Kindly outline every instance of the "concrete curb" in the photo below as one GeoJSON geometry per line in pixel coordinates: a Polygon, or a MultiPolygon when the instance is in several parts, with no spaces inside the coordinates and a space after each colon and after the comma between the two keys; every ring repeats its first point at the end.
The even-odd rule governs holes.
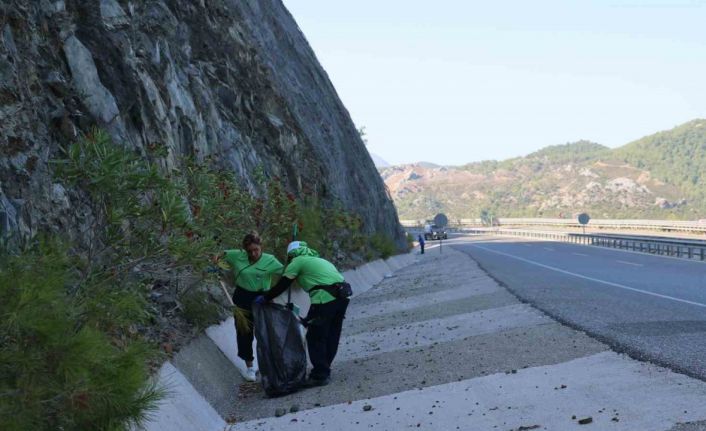
{"type": "Polygon", "coordinates": [[[182,431],[205,430],[224,430],[227,425],[225,421],[216,411],[192,385],[184,375],[171,362],[165,362],[157,375],[158,384],[167,390],[168,394],[166,398],[160,402],[158,409],[150,415],[150,419],[143,429],[151,431],[182,431]]]}
{"type": "MultiPolygon", "coordinates": [[[[183,348],[175,357],[173,362],[165,362],[156,378],[159,385],[167,389],[168,394],[141,429],[147,431],[216,430],[221,431],[228,428],[225,417],[237,401],[238,384],[243,381],[239,375],[245,368],[244,360],[237,358],[234,319],[231,317],[204,330],[206,337],[201,336],[183,348]]],[[[346,280],[351,284],[355,296],[370,289],[391,273],[415,262],[414,252],[393,256],[386,260],[379,259],[343,273],[346,280]]],[[[306,315],[310,305],[308,295],[300,289],[296,288],[292,290],[292,302],[299,306],[301,315],[306,315]]],[[[286,295],[281,295],[277,302],[286,303],[286,295]]]]}

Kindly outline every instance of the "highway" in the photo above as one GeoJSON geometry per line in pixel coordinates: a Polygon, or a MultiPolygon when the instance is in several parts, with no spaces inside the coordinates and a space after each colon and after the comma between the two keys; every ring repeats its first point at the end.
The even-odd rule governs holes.
{"type": "Polygon", "coordinates": [[[553,242],[491,237],[456,237],[446,243],[474,258],[481,267],[520,298],[562,322],[582,330],[612,346],[615,351],[628,353],[632,357],[653,362],[706,381],[706,263],[595,247],[553,242]]]}

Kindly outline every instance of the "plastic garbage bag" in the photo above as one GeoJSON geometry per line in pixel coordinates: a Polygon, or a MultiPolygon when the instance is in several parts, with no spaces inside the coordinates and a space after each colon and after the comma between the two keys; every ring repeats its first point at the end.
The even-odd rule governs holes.
{"type": "Polygon", "coordinates": [[[297,316],[288,307],[277,304],[267,303],[265,304],[253,304],[252,308],[257,346],[257,356],[262,385],[266,394],[271,397],[279,396],[294,392],[302,386],[306,377],[307,358],[305,345],[301,335],[301,324],[297,316]]]}

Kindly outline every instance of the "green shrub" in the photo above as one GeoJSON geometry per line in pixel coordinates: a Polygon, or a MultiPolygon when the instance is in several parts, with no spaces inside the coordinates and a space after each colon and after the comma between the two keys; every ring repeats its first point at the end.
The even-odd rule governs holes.
{"type": "MultiPolygon", "coordinates": [[[[0,429],[73,430],[93,429],[122,430],[141,421],[163,393],[150,385],[147,363],[156,359],[156,348],[146,343],[140,334],[157,332],[144,327],[155,322],[159,307],[147,300],[154,285],[166,286],[182,305],[181,318],[200,328],[216,321],[223,312],[206,291],[217,275],[207,268],[224,249],[237,247],[245,233],[254,229],[261,233],[268,249],[284,260],[285,246],[291,239],[292,224],[298,223],[300,236],[329,259],[342,253],[370,253],[360,218],[337,207],[327,207],[312,198],[299,206],[296,198],[285,191],[278,178],[268,179],[260,169],[254,176],[260,190],[254,197],[248,188],[238,183],[232,173],[217,170],[206,164],[183,159],[180,170],[165,173],[156,163],[113,142],[104,131],[95,130],[67,148],[64,158],[53,161],[56,175],[76,191],[90,197],[96,221],[88,243],[79,251],[49,240],[15,257],[4,250],[0,258],[0,429]]],[[[386,258],[394,252],[394,243],[383,235],[370,240],[376,252],[386,258]]]]}
{"type": "Polygon", "coordinates": [[[407,232],[406,234],[406,238],[407,250],[411,250],[414,246],[415,238],[411,233],[407,232]]]}
{"type": "Polygon", "coordinates": [[[331,229],[327,229],[324,210],[318,201],[314,199],[307,199],[298,209],[297,218],[299,229],[299,239],[306,241],[308,245],[318,251],[322,256],[326,256],[330,255],[332,246],[330,238],[331,229]]]}
{"type": "Polygon", "coordinates": [[[183,308],[183,314],[187,321],[200,329],[204,329],[209,326],[216,323],[220,320],[220,307],[210,299],[207,293],[195,286],[182,296],[181,301],[183,308]]]}
{"type": "MultiPolygon", "coordinates": [[[[126,336],[119,340],[112,339],[104,329],[104,323],[96,319],[98,313],[89,309],[95,302],[82,295],[69,295],[66,286],[78,286],[82,292],[95,290],[108,293],[100,286],[81,281],[66,248],[55,243],[45,243],[15,257],[4,250],[0,256],[0,429],[67,430],[101,429],[114,430],[127,429],[129,424],[139,423],[156,404],[162,393],[149,384],[147,362],[154,352],[138,340],[126,336]]],[[[121,306],[136,312],[130,302],[118,302],[121,306]]],[[[116,309],[114,303],[107,309],[116,309]]]]}
{"type": "MultiPolygon", "coordinates": [[[[321,202],[314,198],[306,198],[297,208],[297,221],[299,228],[299,239],[304,240],[324,257],[333,260],[340,255],[348,256],[356,254],[364,256],[367,261],[375,257],[375,254],[368,256],[367,252],[369,240],[363,232],[363,225],[359,216],[347,211],[340,205],[329,207],[324,206],[321,202]]],[[[352,262],[338,261],[337,264],[349,264],[352,262]]]]}
{"type": "Polygon", "coordinates": [[[370,244],[373,250],[375,250],[383,259],[387,259],[395,253],[396,247],[394,241],[388,236],[384,234],[380,233],[375,233],[370,239],[370,244]]]}

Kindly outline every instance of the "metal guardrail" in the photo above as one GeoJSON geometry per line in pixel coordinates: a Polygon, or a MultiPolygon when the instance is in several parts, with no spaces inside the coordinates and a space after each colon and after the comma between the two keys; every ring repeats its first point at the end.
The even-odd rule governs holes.
{"type": "Polygon", "coordinates": [[[523,237],[543,239],[587,245],[606,247],[660,255],[691,259],[706,260],[706,241],[656,238],[652,237],[630,236],[625,236],[610,234],[590,234],[558,232],[488,228],[480,229],[464,229],[464,232],[479,235],[490,235],[523,237]]]}
{"type": "MultiPolygon", "coordinates": [[[[694,221],[650,220],[638,219],[592,219],[588,225],[593,228],[635,230],[639,229],[644,230],[678,231],[706,233],[706,219],[694,221]]],[[[582,226],[574,219],[552,218],[499,218],[497,220],[500,226],[552,226],[578,228],[582,226]]],[[[482,226],[481,219],[451,219],[449,225],[461,228],[482,226]]],[[[422,226],[425,221],[417,220],[399,220],[404,227],[409,227],[422,226]]]]}

